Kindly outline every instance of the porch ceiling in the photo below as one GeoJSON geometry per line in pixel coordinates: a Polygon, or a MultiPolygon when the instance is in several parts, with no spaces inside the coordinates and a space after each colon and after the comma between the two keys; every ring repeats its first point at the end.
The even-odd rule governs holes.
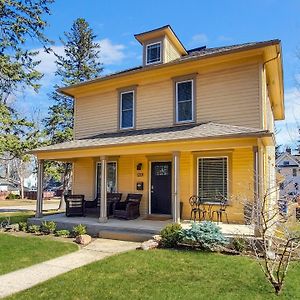
{"type": "MultiPolygon", "coordinates": [[[[209,122],[210,123],[184,125],[164,128],[159,128],[138,130],[134,130],[123,132],[105,133],[87,138],[34,149],[31,153],[36,154],[39,156],[44,153],[72,152],[80,150],[105,149],[113,147],[132,146],[136,148],[137,146],[153,144],[169,143],[188,142],[216,140],[240,138],[249,138],[272,137],[271,133],[266,130],[237,126],[213,123],[209,122]]],[[[68,156],[61,157],[67,158],[68,156]]]]}

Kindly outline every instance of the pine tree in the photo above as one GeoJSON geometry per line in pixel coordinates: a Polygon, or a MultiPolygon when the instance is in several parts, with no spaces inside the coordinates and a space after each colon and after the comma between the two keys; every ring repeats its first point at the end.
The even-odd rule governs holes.
{"type": "Polygon", "coordinates": [[[34,59],[38,52],[36,51],[31,51],[25,48],[28,38],[40,41],[46,47],[50,42],[43,32],[47,24],[43,18],[44,14],[50,14],[49,5],[54,0],[33,0],[27,1],[5,0],[0,0],[0,89],[0,103],[6,104],[9,95],[18,88],[28,86],[32,87],[36,91],[40,86],[38,82],[41,78],[42,74],[36,70],[36,66],[41,62],[34,59]]]}
{"type": "MultiPolygon", "coordinates": [[[[74,22],[69,32],[64,33],[65,39],[60,39],[64,47],[64,55],[59,55],[55,54],[57,59],[56,62],[57,69],[56,74],[60,79],[60,86],[66,86],[95,78],[102,72],[102,65],[99,58],[100,52],[100,45],[94,41],[96,37],[86,20],[82,18],[78,18],[74,22]]],[[[69,141],[73,139],[73,99],[56,91],[59,85],[55,85],[54,90],[50,96],[52,100],[56,103],[49,108],[48,116],[45,120],[46,133],[49,138],[49,144],[54,144],[69,141]]],[[[63,174],[62,178],[63,184],[63,194],[68,188],[71,169],[71,165],[66,163],[56,164],[57,172],[63,174]]],[[[53,171],[53,163],[52,168],[53,171]]]]}

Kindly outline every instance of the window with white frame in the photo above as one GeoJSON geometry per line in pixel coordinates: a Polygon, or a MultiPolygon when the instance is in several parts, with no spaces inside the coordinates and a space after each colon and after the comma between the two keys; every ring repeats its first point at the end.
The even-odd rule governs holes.
{"type": "Polygon", "coordinates": [[[161,42],[156,42],[158,43],[154,43],[146,45],[146,63],[147,65],[161,62],[161,42]]]}
{"type": "Polygon", "coordinates": [[[125,92],[121,92],[120,95],[120,129],[129,129],[134,127],[134,91],[127,91],[125,92]]]}
{"type": "Polygon", "coordinates": [[[176,82],[176,121],[177,123],[184,122],[189,122],[194,121],[194,116],[193,118],[194,112],[194,99],[193,93],[194,95],[193,89],[194,81],[192,80],[184,80],[186,81],[182,81],[176,82]]]}
{"type": "MultiPolygon", "coordinates": [[[[117,192],[117,162],[113,161],[107,163],[107,192],[114,193],[112,192],[117,192]]],[[[96,196],[98,195],[100,198],[101,194],[101,162],[98,162],[96,166],[96,196]]]]}
{"type": "Polygon", "coordinates": [[[198,195],[203,202],[219,202],[220,200],[228,197],[228,157],[208,157],[204,158],[198,158],[198,195]]]}

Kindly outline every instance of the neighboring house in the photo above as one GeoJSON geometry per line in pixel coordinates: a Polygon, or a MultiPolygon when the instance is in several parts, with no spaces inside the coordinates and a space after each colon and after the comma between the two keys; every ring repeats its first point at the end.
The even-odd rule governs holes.
{"type": "Polygon", "coordinates": [[[37,186],[37,177],[36,173],[31,173],[29,176],[24,179],[24,183],[25,187],[26,187],[31,190],[35,190],[37,186]]]}
{"type": "Polygon", "coordinates": [[[19,192],[19,184],[16,180],[0,177],[0,192],[19,192]]]}
{"type": "Polygon", "coordinates": [[[290,149],[287,149],[287,152],[282,153],[276,160],[276,164],[277,170],[284,178],[284,179],[285,180],[280,183],[280,195],[281,197],[286,196],[291,196],[298,195],[300,192],[300,162],[299,155],[292,155],[290,149]]]}
{"type": "MultiPolygon", "coordinates": [[[[140,214],[169,214],[176,223],[180,221],[180,202],[183,203],[182,219],[190,219],[190,195],[199,195],[203,201],[218,204],[221,195],[229,200],[228,213],[230,222],[244,222],[243,201],[253,201],[255,194],[262,194],[275,184],[274,120],[284,120],[284,110],[281,45],[279,40],[275,40],[212,48],[201,47],[187,51],[170,26],[166,26],[134,36],[142,47],[144,65],[60,89],[61,93],[73,97],[75,106],[74,119],[74,141],[41,148],[34,151],[39,161],[39,177],[38,186],[41,190],[43,160],[69,161],[73,163],[73,194],[84,194],[86,200],[93,200],[97,194],[101,195],[100,221],[106,222],[106,190],[122,192],[124,198],[127,193],[143,193],[140,214]]],[[[39,203],[37,215],[41,215],[41,207],[39,203]]]]}

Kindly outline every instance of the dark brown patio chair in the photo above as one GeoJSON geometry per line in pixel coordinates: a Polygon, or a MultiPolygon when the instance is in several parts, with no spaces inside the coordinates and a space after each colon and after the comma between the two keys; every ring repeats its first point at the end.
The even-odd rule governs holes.
{"type": "Polygon", "coordinates": [[[84,195],[65,195],[64,197],[66,204],[66,215],[67,217],[74,216],[85,216],[85,204],[84,195]]]}
{"type": "Polygon", "coordinates": [[[190,220],[196,221],[197,217],[198,214],[198,217],[199,221],[204,220],[205,220],[207,212],[204,206],[202,205],[200,197],[194,195],[189,198],[189,203],[191,207],[191,211],[190,220]]]}
{"type": "MultiPolygon", "coordinates": [[[[112,215],[113,213],[113,204],[121,201],[122,195],[122,193],[107,193],[107,216],[112,215]]],[[[86,201],[85,207],[86,207],[88,212],[91,213],[99,214],[100,210],[100,195],[96,195],[98,196],[92,201],[86,201]]]]}
{"type": "Polygon", "coordinates": [[[121,202],[115,203],[113,205],[113,216],[117,218],[127,219],[130,220],[138,218],[140,215],[139,208],[142,197],[142,194],[128,194],[126,200],[121,202]]]}

